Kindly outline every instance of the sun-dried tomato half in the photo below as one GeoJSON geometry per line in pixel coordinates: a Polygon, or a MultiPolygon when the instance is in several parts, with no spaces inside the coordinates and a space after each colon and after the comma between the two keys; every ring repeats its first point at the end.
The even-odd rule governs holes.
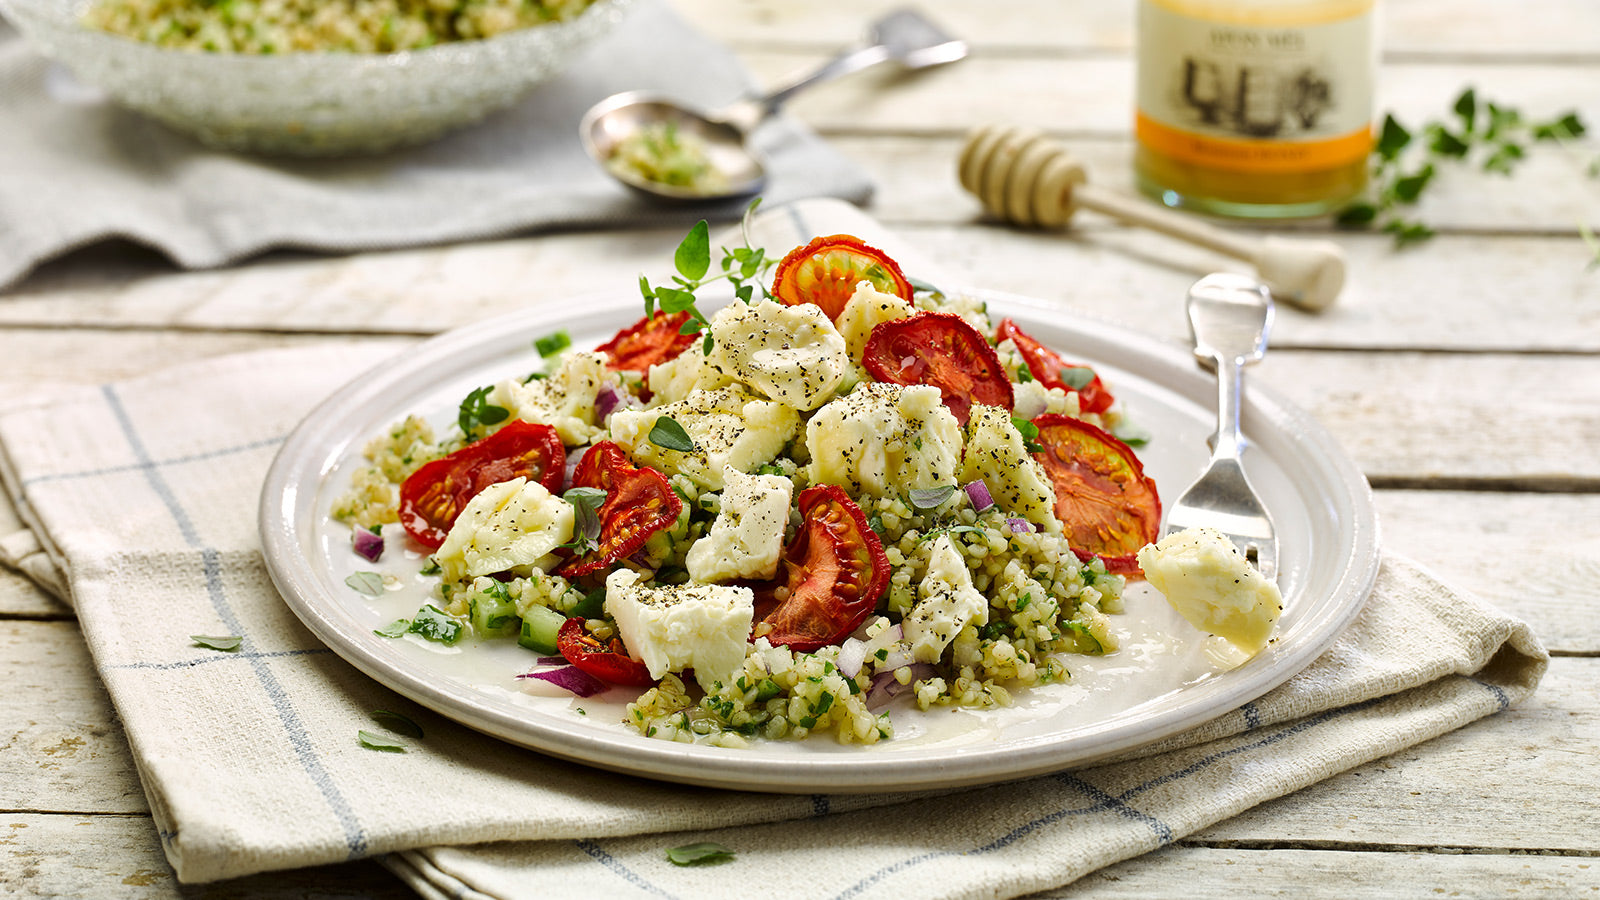
{"type": "Polygon", "coordinates": [[[558,651],[565,660],[582,671],[610,684],[642,687],[657,684],[645,664],[630,657],[621,641],[614,637],[603,643],[586,629],[584,619],[575,616],[564,622],[557,634],[558,651]]]}
{"type": "Polygon", "coordinates": [[[650,366],[664,363],[675,358],[700,337],[694,334],[679,334],[681,327],[690,318],[688,311],[671,314],[658,310],[654,315],[646,317],[620,331],[610,340],[595,349],[606,356],[608,369],[647,372],[650,366]]]}
{"type": "Polygon", "coordinates": [[[755,626],[751,637],[764,637],[771,643],[802,653],[841,643],[872,613],[888,585],[891,573],[887,557],[878,536],[872,531],[858,505],[837,485],[816,485],[801,492],[798,505],[804,524],[783,553],[777,579],[753,586],[755,626]]]}
{"type": "Polygon", "coordinates": [[[980,333],[957,314],[942,312],[923,312],[912,316],[886,322],[875,326],[863,350],[863,366],[876,381],[908,385],[928,384],[939,388],[944,402],[964,428],[974,402],[1011,409],[1014,404],[1013,388],[995,352],[980,333]]]}
{"type": "Polygon", "coordinates": [[[607,495],[597,511],[601,526],[594,547],[572,557],[557,570],[564,577],[577,577],[604,569],[639,550],[652,534],[675,523],[682,509],[682,502],[659,470],[634,465],[620,446],[609,440],[592,446],[581,459],[572,477],[572,486],[598,488],[607,495]]]}
{"type": "Polygon", "coordinates": [[[1063,524],[1066,537],[1077,556],[1086,561],[1098,555],[1111,573],[1138,576],[1137,550],[1159,537],[1161,506],[1155,483],[1144,474],[1142,465],[1128,446],[1101,428],[1071,417],[1051,414],[1034,419],[1040,451],[1034,454],[1051,479],[1056,497],[1054,514],[1063,524]]]}
{"type": "Polygon", "coordinates": [[[561,493],[566,451],[554,427],[515,419],[491,435],[417,469],[400,486],[399,521],[413,538],[429,548],[438,549],[467,503],[488,486],[520,477],[539,482],[552,493],[561,493]]]}
{"type": "Polygon", "coordinates": [[[820,307],[831,320],[836,320],[862,280],[870,282],[876,290],[909,301],[913,300],[913,288],[896,263],[881,251],[868,245],[851,235],[838,234],[816,238],[786,255],[776,268],[772,292],[779,301],[788,305],[812,303],[820,307]]]}
{"type": "Polygon", "coordinates": [[[1001,320],[996,333],[996,343],[1009,339],[1017,349],[1033,378],[1047,388],[1058,388],[1079,394],[1079,410],[1088,413],[1102,413],[1113,404],[1114,398],[1097,374],[1087,367],[1068,361],[1020,329],[1010,318],[1001,320]],[[1062,370],[1085,370],[1089,380],[1074,388],[1062,370]]]}

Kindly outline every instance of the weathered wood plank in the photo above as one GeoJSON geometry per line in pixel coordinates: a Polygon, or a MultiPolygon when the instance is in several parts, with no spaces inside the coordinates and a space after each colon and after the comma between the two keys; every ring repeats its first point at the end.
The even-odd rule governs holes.
{"type": "Polygon", "coordinates": [[[1308,850],[1221,849],[1180,844],[1098,871],[1065,888],[1034,895],[1030,900],[1169,900],[1177,895],[1192,900],[1236,900],[1239,896],[1329,900],[1437,896],[1499,900],[1513,896],[1578,898],[1600,894],[1600,865],[1585,857],[1308,850]]]}
{"type": "Polygon", "coordinates": [[[1555,658],[1538,691],[1522,704],[1434,740],[1374,762],[1253,809],[1195,835],[1193,840],[1283,843],[1327,842],[1338,844],[1560,851],[1593,856],[1600,853],[1600,835],[1592,825],[1600,819],[1600,764],[1593,753],[1595,736],[1600,733],[1600,698],[1593,687],[1600,678],[1600,658],[1555,658]]]}
{"type": "Polygon", "coordinates": [[[206,885],[179,885],[161,851],[155,828],[148,817],[109,815],[54,815],[10,812],[0,815],[0,890],[8,896],[92,900],[148,900],[261,898],[265,900],[333,900],[337,898],[368,898],[372,900],[414,900],[416,894],[378,864],[370,861],[265,874],[206,885]]]}
{"type": "Polygon", "coordinates": [[[129,748],[108,696],[93,667],[75,622],[0,621],[0,683],[7,688],[0,692],[0,809],[94,813],[140,814],[148,811],[129,748]]]}
{"type": "Polygon", "coordinates": [[[0,616],[39,618],[44,617],[59,618],[72,616],[71,610],[68,606],[37,587],[31,580],[8,569],[0,566],[0,616]]]}
{"type": "MultiPolygon", "coordinates": [[[[1506,16],[1499,0],[1387,0],[1379,5],[1383,47],[1389,57],[1431,56],[1470,57],[1592,57],[1598,54],[1592,37],[1600,31],[1600,10],[1585,0],[1542,0],[1536,15],[1506,16]]],[[[945,0],[919,4],[931,17],[982,52],[1074,53],[1092,50],[1130,52],[1134,44],[1134,0],[1072,4],[1071,15],[1062,15],[1060,0],[1010,0],[1004,3],[972,4],[945,0]]],[[[868,20],[902,4],[895,0],[750,0],[733,5],[719,0],[673,0],[673,5],[701,29],[736,47],[838,47],[859,39],[868,20]]]]}
{"type": "MultiPolygon", "coordinates": [[[[146,255],[99,250],[92,265],[61,263],[0,300],[0,324],[39,330],[12,330],[20,359],[0,380],[23,384],[29,377],[58,378],[104,366],[87,348],[115,337],[51,335],[49,329],[62,326],[370,332],[373,328],[428,334],[541,302],[560,302],[599,291],[632,294],[634,273],[662,273],[681,231],[658,229],[638,232],[575,234],[333,258],[280,255],[238,269],[180,273],[146,255]]],[[[1585,248],[1576,237],[1447,236],[1399,253],[1381,235],[1337,235],[1351,259],[1349,284],[1337,305],[1317,315],[1283,307],[1273,337],[1276,346],[1573,351],[1600,352],[1600,276],[1584,270],[1585,248]]],[[[1163,237],[1085,218],[1083,229],[1062,233],[1028,232],[997,225],[892,225],[912,247],[939,263],[955,282],[1060,301],[1065,308],[1128,323],[1172,340],[1186,337],[1181,300],[1190,282],[1205,272],[1241,264],[1163,237]]],[[[148,335],[148,359],[163,358],[190,336],[148,335]]],[[[949,198],[968,220],[976,220],[978,209],[952,186],[949,198]]],[[[221,341],[242,346],[270,340],[238,336],[221,341]]]]}

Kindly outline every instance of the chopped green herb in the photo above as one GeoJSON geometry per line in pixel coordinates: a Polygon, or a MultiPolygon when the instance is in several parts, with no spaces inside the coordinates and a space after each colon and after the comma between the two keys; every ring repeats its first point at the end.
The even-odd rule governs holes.
{"type": "Polygon", "coordinates": [[[425,639],[447,645],[452,645],[459,641],[464,631],[462,623],[431,604],[426,604],[416,614],[408,627],[408,632],[417,634],[425,639]]]}
{"type": "Polygon", "coordinates": [[[191,640],[198,645],[210,649],[226,652],[233,652],[238,650],[242,643],[242,637],[233,635],[227,636],[216,636],[190,635],[191,640]]]}
{"type": "Polygon", "coordinates": [[[376,572],[364,571],[359,571],[348,576],[344,581],[347,585],[358,592],[368,596],[380,596],[384,591],[383,577],[376,572]]]}
{"type": "Polygon", "coordinates": [[[907,276],[907,281],[911,286],[915,292],[928,293],[943,296],[942,290],[935,285],[926,281],[913,277],[907,276]]]}
{"type": "Polygon", "coordinates": [[[1010,420],[1023,439],[1025,451],[1029,453],[1041,452],[1044,448],[1037,441],[1039,430],[1034,423],[1023,417],[1013,416],[1010,420]]]}
{"type": "Polygon", "coordinates": [[[1112,435],[1131,447],[1143,446],[1149,443],[1153,436],[1149,431],[1123,417],[1111,430],[1112,435]]]}
{"type": "Polygon", "coordinates": [[[675,865],[682,866],[719,864],[731,861],[735,858],[734,852],[720,844],[712,842],[701,842],[670,848],[665,851],[667,859],[675,865]]]}
{"type": "Polygon", "coordinates": [[[832,693],[823,693],[814,706],[814,713],[819,716],[825,714],[830,708],[835,699],[832,693]]]}
{"type": "Polygon", "coordinates": [[[763,702],[777,696],[781,691],[780,687],[772,678],[766,678],[757,684],[756,702],[763,702]]]}
{"type": "Polygon", "coordinates": [[[868,528],[881,537],[884,533],[884,526],[880,514],[874,513],[868,520],[868,528]]]}
{"type": "Polygon", "coordinates": [[[757,470],[757,474],[768,475],[785,476],[785,472],[782,467],[770,463],[761,465],[757,470]]]}
{"type": "Polygon", "coordinates": [[[650,442],[664,449],[687,453],[696,451],[695,445],[683,426],[670,417],[661,415],[656,421],[648,436],[650,442]]]}
{"type": "Polygon", "coordinates": [[[927,510],[937,508],[945,503],[957,489],[957,485],[943,485],[935,487],[920,489],[912,489],[909,493],[909,500],[912,506],[919,510],[927,510]]]}
{"type": "Polygon", "coordinates": [[[487,400],[488,394],[492,392],[494,386],[484,386],[471,391],[460,403],[458,413],[458,425],[464,435],[471,439],[487,426],[497,424],[509,418],[509,412],[506,408],[491,404],[487,400]]]}
{"type": "Polygon", "coordinates": [[[1095,373],[1091,368],[1083,366],[1064,366],[1059,369],[1060,376],[1065,384],[1074,391],[1080,390],[1089,385],[1095,379],[1095,373]]]}
{"type": "Polygon", "coordinates": [[[419,574],[427,576],[436,575],[442,573],[442,567],[435,558],[429,557],[427,561],[419,571],[419,574]]]}
{"type": "Polygon", "coordinates": [[[407,752],[404,744],[378,734],[364,730],[358,730],[358,738],[360,745],[366,748],[379,751],[401,753],[407,752]]]}
{"type": "Polygon", "coordinates": [[[421,739],[424,735],[423,729],[414,721],[401,713],[379,709],[371,712],[371,717],[390,731],[410,737],[421,739]]]}
{"type": "Polygon", "coordinates": [[[572,345],[570,334],[565,330],[560,330],[552,334],[534,340],[534,347],[542,358],[547,358],[551,357],[572,345]]]}
{"type": "Polygon", "coordinates": [[[1034,377],[1026,365],[1021,365],[1016,371],[1016,379],[1017,383],[1022,384],[1029,383],[1034,381],[1034,377]]]}
{"type": "Polygon", "coordinates": [[[411,621],[407,619],[398,619],[383,628],[373,630],[375,634],[392,639],[401,637],[410,629],[411,621]]]}

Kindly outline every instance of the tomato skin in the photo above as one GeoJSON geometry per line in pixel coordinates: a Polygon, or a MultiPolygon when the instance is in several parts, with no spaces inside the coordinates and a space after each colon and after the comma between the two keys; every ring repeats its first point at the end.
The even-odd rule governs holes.
{"type": "Polygon", "coordinates": [[[682,502],[661,473],[653,468],[634,466],[624,450],[614,442],[604,441],[592,446],[581,459],[572,479],[572,487],[592,487],[606,491],[606,498],[597,512],[601,523],[596,547],[567,561],[557,571],[564,577],[578,577],[606,568],[639,550],[653,533],[674,523],[682,510],[682,502]]]}
{"type": "Polygon", "coordinates": [[[586,673],[610,684],[643,687],[657,684],[644,663],[629,657],[620,639],[614,638],[603,644],[587,631],[582,618],[574,617],[566,620],[557,633],[557,647],[562,657],[569,663],[586,673]]]}
{"type": "Polygon", "coordinates": [[[812,303],[822,308],[831,320],[836,320],[854,293],[859,281],[870,281],[878,291],[897,296],[909,302],[913,299],[913,288],[897,264],[881,251],[848,234],[836,234],[816,238],[786,255],[775,270],[772,294],[782,303],[789,305],[812,303]]]}
{"type": "Polygon", "coordinates": [[[755,637],[766,637],[771,644],[786,646],[797,652],[808,652],[844,641],[874,610],[888,585],[892,573],[881,542],[856,503],[837,485],[815,485],[802,492],[798,503],[804,525],[783,553],[777,580],[752,586],[755,594],[755,637]],[[786,598],[780,601],[775,594],[778,587],[787,588],[786,598]]]}
{"type": "Polygon", "coordinates": [[[1061,368],[1078,366],[1066,360],[1022,330],[1010,318],[1001,321],[996,334],[996,343],[1011,340],[1026,364],[1033,378],[1047,388],[1060,388],[1065,391],[1078,393],[1080,411],[1087,413],[1102,413],[1113,404],[1114,398],[1097,374],[1083,388],[1073,388],[1061,376],[1061,368]]]}
{"type": "Polygon", "coordinates": [[[688,311],[671,314],[659,310],[652,316],[648,316],[621,330],[610,340],[597,347],[596,351],[606,356],[608,369],[647,372],[650,366],[668,362],[700,338],[694,334],[679,334],[680,327],[690,318],[688,311]]]}
{"type": "Polygon", "coordinates": [[[930,384],[939,388],[945,404],[965,428],[973,402],[1013,409],[1014,391],[995,351],[977,330],[954,312],[922,312],[908,317],[881,323],[874,328],[863,350],[863,365],[874,380],[904,385],[930,384]]]}
{"type": "Polygon", "coordinates": [[[1136,561],[1139,548],[1158,539],[1162,507],[1154,481],[1145,475],[1141,463],[1128,446],[1104,430],[1073,417],[1050,414],[1033,419],[1042,450],[1034,455],[1051,479],[1056,495],[1055,515],[1063,524],[1066,538],[1079,558],[1086,561],[1099,556],[1110,573],[1135,576],[1142,574],[1136,561]]]}
{"type": "Polygon", "coordinates": [[[560,494],[564,475],[565,449],[554,427],[515,419],[492,434],[417,469],[401,484],[399,518],[407,533],[426,547],[437,550],[467,503],[488,486],[523,476],[540,483],[552,493],[560,494]]]}

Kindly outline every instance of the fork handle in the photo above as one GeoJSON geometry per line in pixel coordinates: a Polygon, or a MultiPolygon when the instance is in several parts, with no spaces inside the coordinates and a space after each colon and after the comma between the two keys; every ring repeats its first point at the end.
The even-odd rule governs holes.
{"type": "Polygon", "coordinates": [[[1218,391],[1218,418],[1217,429],[1212,438],[1212,459],[1239,459],[1247,443],[1243,435],[1240,423],[1242,408],[1244,360],[1238,357],[1230,358],[1219,355],[1213,358],[1216,364],[1218,391]]]}

